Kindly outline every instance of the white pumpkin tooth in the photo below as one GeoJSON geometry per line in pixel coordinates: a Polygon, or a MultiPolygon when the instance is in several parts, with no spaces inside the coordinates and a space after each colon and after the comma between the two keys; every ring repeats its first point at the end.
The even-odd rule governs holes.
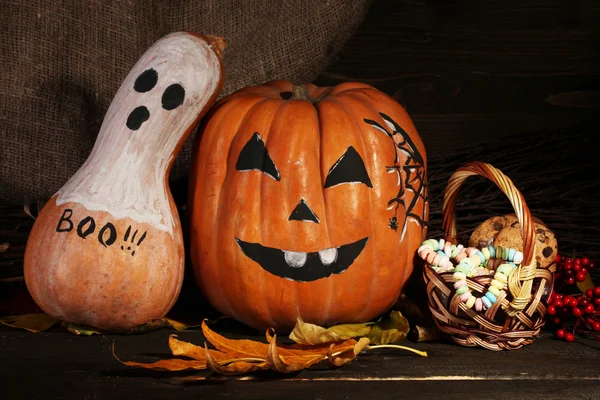
{"type": "Polygon", "coordinates": [[[284,257],[289,267],[298,268],[303,267],[307,259],[307,253],[305,252],[301,252],[283,251],[284,253],[284,257]]]}
{"type": "Polygon", "coordinates": [[[330,249],[325,249],[318,252],[321,262],[325,265],[329,265],[334,262],[336,261],[338,253],[337,248],[328,248],[330,249]]]}

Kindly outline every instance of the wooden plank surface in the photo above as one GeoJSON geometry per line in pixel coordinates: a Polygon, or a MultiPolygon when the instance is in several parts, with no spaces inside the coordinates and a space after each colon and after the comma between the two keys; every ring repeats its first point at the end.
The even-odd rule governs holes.
{"type": "MultiPolygon", "coordinates": [[[[10,399],[31,398],[88,398],[93,399],[126,398],[133,395],[145,398],[156,398],[175,393],[184,398],[196,396],[203,398],[226,396],[269,399],[356,398],[357,393],[385,398],[430,398],[443,393],[447,399],[461,399],[468,393],[477,393],[478,399],[495,398],[497,389],[514,398],[549,399],[564,399],[566,393],[578,393],[578,399],[593,398],[580,396],[599,384],[600,347],[593,340],[567,344],[544,335],[533,344],[512,352],[494,352],[476,348],[464,348],[450,342],[406,344],[428,352],[427,358],[398,350],[383,349],[366,352],[353,362],[341,368],[330,370],[326,365],[289,375],[265,374],[249,377],[214,377],[181,384],[177,379],[192,374],[150,371],[121,365],[112,355],[113,342],[118,358],[147,362],[170,356],[166,340],[173,330],[161,330],[141,335],[115,335],[84,337],[65,332],[32,333],[3,328],[0,332],[0,383],[10,399]]],[[[179,339],[202,345],[204,340],[199,330],[177,332],[179,339]]],[[[240,337],[233,333],[224,333],[232,337],[240,337]]]]}

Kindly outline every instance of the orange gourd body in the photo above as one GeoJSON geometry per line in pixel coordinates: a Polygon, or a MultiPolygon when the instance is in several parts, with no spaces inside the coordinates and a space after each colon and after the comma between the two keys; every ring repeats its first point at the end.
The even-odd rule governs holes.
{"type": "Polygon", "coordinates": [[[189,209],[191,236],[191,260],[198,284],[209,301],[221,312],[257,329],[272,327],[282,332],[293,328],[298,314],[305,321],[322,325],[367,321],[383,313],[394,304],[413,269],[413,256],[425,236],[428,217],[426,153],[422,142],[406,111],[394,99],[366,84],[344,83],[334,87],[319,88],[313,85],[295,86],[285,81],[272,82],[244,88],[216,103],[203,123],[196,139],[190,178],[189,209]]]}
{"type": "Polygon", "coordinates": [[[106,331],[121,332],[165,315],[177,300],[182,284],[184,268],[184,252],[181,225],[168,184],[168,175],[175,158],[184,142],[216,97],[222,85],[222,67],[220,55],[225,44],[217,38],[205,37],[185,32],[177,32],[163,37],[145,52],[127,76],[109,107],[91,154],[82,166],[44,206],[31,231],[25,253],[24,274],[27,287],[36,303],[49,315],[66,322],[94,327],[106,331]]]}

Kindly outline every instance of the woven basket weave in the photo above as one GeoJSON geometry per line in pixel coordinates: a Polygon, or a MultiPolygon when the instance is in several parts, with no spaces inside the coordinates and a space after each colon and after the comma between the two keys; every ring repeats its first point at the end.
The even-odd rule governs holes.
{"type": "MultiPolygon", "coordinates": [[[[533,342],[544,324],[547,302],[552,291],[554,274],[556,266],[554,263],[544,268],[538,268],[534,256],[535,236],[534,221],[522,195],[510,179],[499,170],[488,164],[480,162],[471,162],[457,169],[450,178],[444,193],[443,206],[443,222],[444,240],[453,244],[457,244],[456,216],[455,209],[459,188],[468,177],[478,175],[487,178],[496,184],[510,200],[520,224],[524,245],[523,250],[523,261],[509,274],[507,288],[492,306],[486,310],[478,311],[474,308],[469,309],[455,292],[453,272],[437,273],[427,262],[423,262],[423,273],[426,285],[429,308],[439,329],[450,336],[457,344],[470,347],[480,346],[492,350],[514,350],[533,342]]],[[[483,296],[493,279],[493,275],[484,275],[465,279],[474,296],[483,296]]]]}

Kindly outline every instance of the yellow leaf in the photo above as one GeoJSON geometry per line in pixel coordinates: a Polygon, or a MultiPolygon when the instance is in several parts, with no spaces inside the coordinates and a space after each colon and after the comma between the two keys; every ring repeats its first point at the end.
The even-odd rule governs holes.
{"type": "Polygon", "coordinates": [[[372,326],[370,332],[367,336],[373,344],[384,344],[397,343],[405,339],[410,329],[409,321],[398,311],[392,311],[389,316],[389,318],[381,321],[372,326]]]}
{"type": "Polygon", "coordinates": [[[338,325],[328,328],[324,328],[317,325],[304,322],[298,315],[296,324],[289,336],[290,339],[299,344],[308,345],[324,344],[328,343],[344,341],[352,338],[365,336],[369,334],[371,327],[367,324],[346,324],[338,325]]]}
{"type": "Polygon", "coordinates": [[[44,331],[61,322],[60,321],[43,313],[37,313],[35,314],[29,314],[8,316],[0,319],[0,323],[16,328],[24,329],[33,332],[39,332],[44,331]]]}
{"type": "Polygon", "coordinates": [[[593,282],[589,273],[587,274],[586,275],[586,279],[582,282],[578,282],[577,280],[576,284],[582,293],[585,293],[589,288],[593,289],[595,286],[593,282]]]}
{"type": "Polygon", "coordinates": [[[61,324],[62,327],[73,333],[77,335],[91,336],[95,334],[100,334],[103,333],[99,331],[92,327],[80,325],[73,324],[66,322],[63,321],[61,324]]]}
{"type": "Polygon", "coordinates": [[[199,324],[190,325],[183,322],[179,321],[169,318],[163,318],[168,322],[169,326],[178,331],[181,331],[190,328],[199,326],[199,324]]]}

